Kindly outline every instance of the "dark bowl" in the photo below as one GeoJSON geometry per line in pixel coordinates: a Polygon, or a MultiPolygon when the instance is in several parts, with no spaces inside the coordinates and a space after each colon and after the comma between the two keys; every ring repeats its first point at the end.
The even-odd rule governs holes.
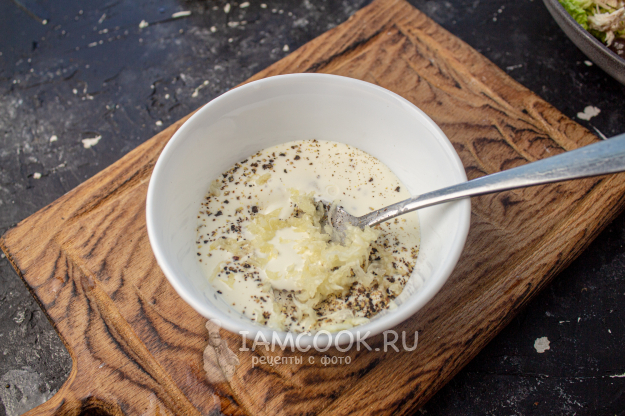
{"type": "Polygon", "coordinates": [[[591,60],[611,76],[621,83],[625,85],[625,59],[620,57],[592,35],[574,20],[557,0],[543,0],[547,8],[559,26],[577,47],[591,60]]]}

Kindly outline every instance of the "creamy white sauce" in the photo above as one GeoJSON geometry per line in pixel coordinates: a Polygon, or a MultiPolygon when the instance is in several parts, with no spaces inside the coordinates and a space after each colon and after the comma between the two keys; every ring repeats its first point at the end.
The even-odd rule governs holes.
{"type": "Polygon", "coordinates": [[[296,250],[295,245],[300,242],[305,242],[308,237],[308,233],[304,232],[298,232],[291,228],[284,228],[276,232],[276,235],[270,242],[278,252],[277,257],[272,259],[265,265],[264,270],[275,273],[279,276],[277,279],[272,280],[271,284],[274,289],[291,291],[300,290],[297,280],[288,277],[293,274],[301,273],[305,262],[305,258],[308,253],[301,253],[296,250]]]}
{"type": "Polygon", "coordinates": [[[410,193],[389,168],[367,153],[350,146],[333,142],[312,140],[285,143],[262,151],[235,165],[214,181],[198,214],[197,254],[202,267],[216,292],[229,306],[251,319],[277,329],[293,331],[338,330],[366,322],[381,309],[394,307],[392,300],[401,292],[414,267],[419,246],[419,222],[416,212],[377,226],[383,233],[375,242],[386,246],[393,260],[394,274],[382,277],[381,283],[365,290],[346,292],[331,296],[317,309],[317,316],[302,316],[301,312],[293,314],[295,304],[307,301],[302,293],[307,285],[305,269],[316,250],[306,248],[310,238],[307,233],[290,227],[277,230],[269,241],[270,253],[262,253],[247,244],[256,237],[250,230],[250,223],[256,218],[273,214],[283,221],[298,214],[292,193],[295,189],[301,194],[313,193],[316,200],[336,201],[352,214],[358,216],[408,198],[410,193]]]}

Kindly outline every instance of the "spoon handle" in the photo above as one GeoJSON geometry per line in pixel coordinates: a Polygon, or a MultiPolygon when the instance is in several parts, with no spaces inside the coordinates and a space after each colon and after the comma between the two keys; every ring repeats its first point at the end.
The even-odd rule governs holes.
{"type": "Polygon", "coordinates": [[[468,197],[498,192],[513,189],[562,181],[620,172],[625,170],[625,134],[621,134],[610,139],[521,166],[434,191],[419,195],[372,212],[358,218],[358,222],[360,226],[375,225],[411,211],[441,203],[468,197]]]}

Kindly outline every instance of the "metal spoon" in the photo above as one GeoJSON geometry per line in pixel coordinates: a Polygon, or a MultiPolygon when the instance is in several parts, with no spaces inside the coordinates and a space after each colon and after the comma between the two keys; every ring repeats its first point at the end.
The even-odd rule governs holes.
{"type": "Polygon", "coordinates": [[[513,189],[625,171],[625,134],[621,134],[610,139],[511,169],[482,177],[456,185],[419,195],[369,213],[360,217],[355,217],[346,212],[343,207],[333,204],[328,213],[328,219],[342,242],[347,223],[359,227],[372,226],[412,211],[438,204],[468,197],[498,192],[513,189]]]}

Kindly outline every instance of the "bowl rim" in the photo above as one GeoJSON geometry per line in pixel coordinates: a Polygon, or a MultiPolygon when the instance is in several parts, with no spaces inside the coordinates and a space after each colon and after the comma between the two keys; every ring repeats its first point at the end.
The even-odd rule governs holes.
{"type": "Polygon", "coordinates": [[[367,330],[365,337],[374,336],[392,328],[408,319],[424,306],[438,293],[453,271],[464,249],[470,226],[471,208],[470,198],[450,202],[458,205],[461,211],[454,244],[447,262],[441,268],[438,280],[424,292],[422,287],[413,296],[419,293],[419,298],[414,302],[405,302],[401,313],[390,312],[379,318],[362,325],[356,326],[348,330],[330,333],[322,330],[316,333],[325,333],[321,339],[309,334],[296,334],[289,332],[275,330],[252,322],[243,324],[226,316],[215,316],[205,308],[204,302],[200,301],[185,289],[179,281],[169,263],[167,254],[158,240],[155,213],[156,188],[163,179],[163,170],[170,156],[175,150],[179,141],[184,140],[186,133],[198,119],[234,94],[243,94],[262,85],[268,85],[298,78],[317,79],[323,82],[340,82],[363,88],[393,98],[406,105],[421,118],[427,129],[431,131],[455,166],[462,182],[467,180],[466,173],[460,157],[447,137],[437,124],[417,106],[403,97],[378,85],[357,79],[338,75],[313,73],[297,73],[271,76],[240,85],[220,95],[204,105],[189,117],[172,136],[161,152],[155,165],[149,182],[146,200],[146,223],[149,241],[154,255],[161,270],[178,295],[199,314],[231,332],[243,335],[249,339],[255,339],[260,331],[267,340],[277,334],[280,340],[287,341],[297,335],[298,346],[309,346],[322,347],[326,345],[343,345],[346,337],[340,338],[340,334],[347,331],[358,337],[363,327],[367,330]]]}

